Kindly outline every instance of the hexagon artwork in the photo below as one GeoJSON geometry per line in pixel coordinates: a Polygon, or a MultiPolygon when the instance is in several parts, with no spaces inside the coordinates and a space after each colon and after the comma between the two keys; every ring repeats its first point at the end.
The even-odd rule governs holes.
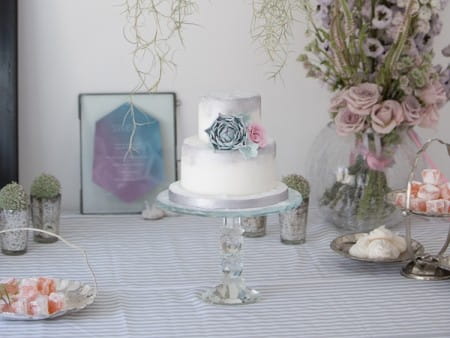
{"type": "Polygon", "coordinates": [[[144,197],[165,180],[163,154],[159,121],[130,103],[125,103],[96,122],[94,146],[93,175],[93,180],[97,185],[110,192],[124,202],[133,202],[144,197]]]}

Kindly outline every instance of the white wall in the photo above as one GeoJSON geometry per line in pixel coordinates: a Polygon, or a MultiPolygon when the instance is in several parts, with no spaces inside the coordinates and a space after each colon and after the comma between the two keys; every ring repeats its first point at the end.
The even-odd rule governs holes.
{"type": "MultiPolygon", "coordinates": [[[[131,65],[131,46],[123,39],[122,30],[125,20],[121,13],[121,0],[19,0],[19,83],[20,181],[28,188],[34,176],[44,171],[55,174],[62,181],[64,198],[63,207],[66,211],[79,211],[80,172],[79,129],[77,98],[79,93],[98,92],[129,92],[138,82],[131,65]]],[[[187,29],[185,38],[186,48],[177,53],[178,68],[176,73],[168,73],[160,87],[160,91],[175,91],[182,103],[179,118],[180,139],[195,133],[197,104],[199,97],[211,90],[246,89],[257,91],[262,95],[264,120],[270,134],[278,140],[278,161],[281,173],[304,172],[307,165],[307,151],[315,135],[328,122],[327,109],[329,94],[317,81],[305,78],[305,74],[300,64],[295,61],[295,52],[283,74],[284,82],[267,80],[269,65],[265,64],[265,58],[252,42],[249,33],[251,14],[251,0],[199,0],[200,13],[194,19],[200,26],[187,29]]],[[[438,135],[450,141],[450,105],[442,113],[442,119],[438,132],[427,132],[425,136],[438,135]]],[[[305,41],[302,26],[298,26],[294,49],[298,52],[305,41]]],[[[447,40],[450,40],[450,27],[448,23],[445,27],[447,40]]],[[[450,8],[446,13],[446,21],[450,23],[450,8]]]]}

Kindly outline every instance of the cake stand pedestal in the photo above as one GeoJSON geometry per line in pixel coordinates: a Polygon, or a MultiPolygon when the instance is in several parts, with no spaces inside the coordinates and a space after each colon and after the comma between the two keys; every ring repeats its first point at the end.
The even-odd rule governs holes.
{"type": "Polygon", "coordinates": [[[298,207],[302,202],[302,198],[300,194],[293,190],[289,189],[287,200],[267,206],[258,208],[234,209],[219,209],[197,208],[173,202],[169,198],[169,191],[166,190],[160,193],[157,198],[157,205],[161,208],[177,213],[209,217],[216,217],[223,218],[223,225],[221,229],[220,241],[220,245],[222,256],[222,270],[223,274],[221,283],[215,287],[207,290],[202,293],[202,299],[209,303],[231,305],[255,303],[259,298],[259,292],[246,286],[243,276],[242,278],[243,266],[240,254],[244,239],[241,221],[243,217],[254,217],[283,212],[298,207]]]}

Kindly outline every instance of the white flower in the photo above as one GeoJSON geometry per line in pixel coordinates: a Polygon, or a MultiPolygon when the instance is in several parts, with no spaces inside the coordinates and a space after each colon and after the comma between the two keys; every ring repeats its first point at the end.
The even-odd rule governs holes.
{"type": "Polygon", "coordinates": [[[428,7],[422,6],[419,11],[418,16],[418,17],[420,20],[429,21],[431,19],[432,13],[431,9],[428,7]]]}
{"type": "Polygon", "coordinates": [[[374,38],[368,38],[364,43],[363,48],[365,55],[369,57],[376,58],[382,55],[384,51],[384,48],[380,41],[374,38]]]}
{"type": "Polygon", "coordinates": [[[430,0],[419,0],[419,3],[422,5],[427,5],[428,4],[430,0]]]}
{"type": "Polygon", "coordinates": [[[435,11],[440,11],[441,9],[441,0],[430,0],[430,5],[434,12],[435,11]]]}
{"type": "Polygon", "coordinates": [[[417,20],[415,29],[416,33],[420,33],[427,34],[430,30],[430,23],[427,21],[421,20],[417,20]]]}
{"type": "Polygon", "coordinates": [[[373,26],[378,29],[383,29],[387,27],[391,23],[392,19],[392,11],[387,7],[383,5],[379,5],[375,7],[374,16],[374,17],[372,21],[373,26]]]}
{"type": "Polygon", "coordinates": [[[408,4],[408,0],[397,0],[397,7],[402,8],[406,8],[407,4],[408,4]]]}

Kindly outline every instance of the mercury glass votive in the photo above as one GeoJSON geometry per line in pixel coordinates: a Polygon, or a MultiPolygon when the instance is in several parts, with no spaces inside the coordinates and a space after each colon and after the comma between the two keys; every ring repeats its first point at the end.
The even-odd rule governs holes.
{"type": "MultiPolygon", "coordinates": [[[[18,230],[1,234],[0,237],[2,253],[6,255],[21,255],[26,253],[27,249],[28,232],[25,230],[18,230]]],[[[28,227],[28,214],[29,216],[28,210],[1,210],[2,217],[2,221],[3,225],[2,230],[10,230],[28,227]]]]}
{"type": "Polygon", "coordinates": [[[252,217],[242,218],[242,227],[244,231],[243,236],[248,237],[261,237],[265,235],[266,233],[267,216],[256,216],[256,217],[252,217]]]}
{"type": "MultiPolygon", "coordinates": [[[[61,196],[60,194],[53,198],[38,198],[34,196],[31,196],[31,207],[32,223],[34,228],[46,231],[57,234],[59,234],[60,215],[61,203],[61,196]]],[[[35,232],[34,237],[34,241],[41,243],[51,243],[57,241],[57,238],[53,236],[47,234],[35,232]]]]}
{"type": "Polygon", "coordinates": [[[308,211],[308,201],[304,201],[300,206],[296,208],[279,214],[280,230],[280,238],[282,243],[287,244],[301,244],[305,243],[306,239],[306,234],[308,211]]]}

